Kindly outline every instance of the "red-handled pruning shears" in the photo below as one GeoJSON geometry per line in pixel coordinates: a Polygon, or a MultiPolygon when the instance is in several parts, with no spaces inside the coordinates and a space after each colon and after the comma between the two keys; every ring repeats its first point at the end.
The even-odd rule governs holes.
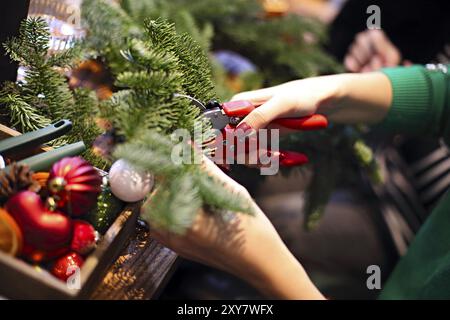
{"type": "MultiPolygon", "coordinates": [[[[189,99],[202,110],[204,116],[210,120],[213,128],[221,131],[223,136],[223,141],[227,141],[227,135],[234,133],[237,126],[242,120],[245,117],[259,106],[249,101],[236,101],[221,103],[214,100],[205,104],[198,100],[189,96],[176,93],[175,97],[183,97],[189,99]]],[[[319,114],[315,114],[310,116],[295,118],[284,118],[276,119],[273,123],[289,129],[303,131],[319,130],[327,128],[328,124],[328,119],[324,116],[319,114]]],[[[275,156],[279,156],[280,164],[289,167],[302,165],[308,162],[307,156],[301,153],[290,151],[279,151],[275,156]]],[[[266,150],[270,153],[272,151],[266,150]]]]}
{"type": "MultiPolygon", "coordinates": [[[[215,101],[211,102],[214,106],[213,109],[203,114],[208,117],[209,112],[216,113],[223,113],[228,118],[234,123],[239,122],[259,106],[252,103],[252,102],[243,100],[245,101],[236,101],[219,104],[215,101]]],[[[326,117],[319,114],[309,116],[296,118],[282,118],[274,120],[273,123],[289,129],[305,131],[312,130],[318,130],[326,128],[328,125],[328,121],[326,117]]]]}

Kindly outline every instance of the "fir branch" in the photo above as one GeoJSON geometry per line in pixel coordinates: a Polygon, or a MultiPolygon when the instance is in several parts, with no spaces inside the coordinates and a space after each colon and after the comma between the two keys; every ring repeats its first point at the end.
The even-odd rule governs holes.
{"type": "Polygon", "coordinates": [[[156,191],[150,202],[143,207],[143,217],[148,219],[156,226],[175,233],[182,234],[192,225],[198,212],[202,205],[202,201],[193,180],[187,175],[182,175],[176,177],[166,185],[164,182],[161,186],[161,189],[156,191]]]}
{"type": "Polygon", "coordinates": [[[196,43],[201,47],[204,52],[208,52],[211,50],[211,46],[214,34],[214,29],[212,25],[207,22],[203,27],[199,27],[194,17],[190,14],[188,10],[177,10],[173,16],[165,18],[174,20],[178,32],[182,33],[189,34],[196,43]]]}
{"type": "Polygon", "coordinates": [[[151,47],[149,43],[141,40],[135,39],[130,39],[129,50],[122,50],[122,54],[126,60],[127,60],[131,63],[136,67],[140,67],[145,70],[149,69],[154,71],[161,70],[172,70],[176,69],[178,61],[176,57],[171,53],[163,49],[157,50],[151,47]]]}
{"type": "Polygon", "coordinates": [[[187,171],[186,167],[180,164],[176,164],[170,160],[174,144],[170,142],[167,138],[153,131],[147,131],[138,143],[127,143],[118,146],[114,153],[115,158],[122,158],[133,164],[137,168],[150,172],[160,178],[167,178],[169,179],[187,171]]]}
{"type": "Polygon", "coordinates": [[[57,67],[64,68],[69,67],[73,67],[81,61],[83,53],[83,48],[81,42],[77,42],[71,47],[62,51],[54,52],[48,57],[47,64],[57,67]]]}
{"type": "Polygon", "coordinates": [[[186,33],[180,35],[176,33],[175,24],[159,19],[157,20],[150,20],[146,22],[146,29],[151,41],[153,45],[172,53],[179,59],[179,69],[183,76],[183,87],[186,93],[201,100],[208,101],[214,98],[214,86],[211,75],[211,67],[208,58],[202,48],[186,33]]]}
{"type": "Polygon", "coordinates": [[[321,159],[317,159],[312,165],[313,176],[307,191],[305,199],[304,217],[304,225],[305,229],[310,230],[316,228],[322,217],[330,197],[336,186],[336,173],[339,168],[339,165],[335,158],[331,155],[322,155],[321,159]]]}
{"type": "MultiPolygon", "coordinates": [[[[119,133],[123,135],[128,141],[132,141],[140,135],[138,128],[149,129],[154,129],[162,133],[168,134],[177,129],[183,128],[189,130],[192,134],[197,128],[200,133],[197,137],[201,136],[210,140],[212,136],[211,125],[204,120],[199,109],[191,104],[188,99],[182,99],[174,97],[174,93],[187,93],[193,96],[207,99],[213,96],[212,88],[214,87],[210,77],[210,71],[207,67],[207,57],[188,35],[179,36],[176,32],[174,25],[165,21],[159,20],[152,22],[148,22],[147,38],[130,40],[126,48],[121,49],[123,58],[127,60],[128,66],[127,71],[116,74],[116,85],[123,90],[116,92],[110,102],[102,104],[102,113],[107,114],[119,133]],[[203,68],[203,72],[199,71],[203,68]]],[[[206,154],[211,152],[205,149],[206,154]]]]}
{"type": "MultiPolygon", "coordinates": [[[[67,68],[75,64],[81,55],[80,46],[57,53],[48,53],[50,34],[46,22],[41,18],[30,18],[22,22],[18,37],[9,40],[5,46],[10,57],[21,64],[26,72],[24,82],[17,84],[5,84],[0,92],[0,101],[8,110],[12,125],[18,127],[21,132],[27,132],[39,129],[59,120],[66,118],[72,121],[74,127],[69,134],[53,141],[49,144],[55,147],[74,142],[84,141],[89,147],[100,133],[94,121],[97,110],[98,101],[94,93],[87,90],[71,90],[61,69],[67,68]]],[[[104,163],[89,151],[85,153],[86,159],[104,167],[104,163]]]]}
{"type": "Polygon", "coordinates": [[[84,0],[82,3],[82,20],[86,28],[89,32],[83,43],[85,49],[91,53],[94,57],[101,57],[106,60],[109,67],[115,74],[127,70],[127,65],[121,54],[121,50],[125,48],[129,38],[140,38],[143,34],[142,30],[128,15],[118,4],[112,1],[102,0],[84,0]]]}
{"type": "MultiPolygon", "coordinates": [[[[52,65],[53,59],[48,57],[47,53],[49,46],[50,34],[46,22],[41,18],[29,18],[22,22],[18,37],[9,40],[5,45],[6,50],[10,57],[21,64],[26,70],[26,75],[23,83],[19,89],[21,97],[28,105],[39,106],[39,111],[41,115],[51,119],[61,119],[64,115],[64,108],[73,105],[73,98],[67,85],[64,76],[55,69],[56,65],[52,65]]],[[[61,63],[70,57],[68,55],[63,59],[60,57],[56,60],[61,63]]],[[[10,87],[4,87],[4,94],[7,94],[10,87]]],[[[67,65],[57,65],[64,68],[67,65]]]]}
{"type": "MultiPolygon", "coordinates": [[[[209,48],[211,33],[214,28],[214,48],[234,50],[247,57],[259,67],[260,76],[255,79],[256,85],[263,83],[268,85],[308,76],[341,71],[338,64],[320,48],[326,40],[326,33],[323,25],[311,19],[289,15],[272,19],[265,19],[258,0],[232,0],[221,2],[210,0],[189,1],[185,0],[121,0],[121,6],[109,5],[106,1],[85,0],[87,19],[91,31],[88,36],[87,47],[105,58],[118,80],[117,84],[123,89],[113,95],[112,100],[103,104],[101,110],[113,122],[115,127],[136,150],[135,162],[145,166],[139,159],[144,152],[147,159],[162,156],[159,151],[152,153],[153,145],[142,137],[151,129],[165,135],[177,128],[186,128],[193,133],[202,120],[200,112],[187,101],[173,98],[173,93],[186,93],[206,102],[220,92],[220,97],[229,97],[232,93],[224,88],[224,74],[215,66],[214,78],[217,84],[212,84],[209,59],[203,50],[209,48]],[[169,24],[159,17],[169,20],[176,24],[169,24]],[[160,87],[154,79],[164,84],[160,87]],[[180,35],[180,31],[191,35],[180,35]]],[[[335,128],[326,132],[303,134],[299,137],[291,135],[288,140],[293,150],[298,149],[305,150],[315,163],[316,173],[308,195],[306,213],[315,222],[323,211],[334,184],[340,177],[339,173],[344,170],[349,177],[348,168],[339,170],[334,163],[348,163],[346,155],[350,154],[361,160],[368,159],[364,157],[366,150],[347,137],[343,128],[335,128]],[[330,160],[334,165],[322,160],[330,160]],[[333,157],[323,156],[332,153],[333,157]]],[[[199,194],[219,206],[223,205],[209,190],[209,181],[194,175],[199,194]]],[[[170,183],[161,183],[161,199],[169,201],[173,196],[170,183]]],[[[212,132],[207,126],[201,130],[202,141],[206,141],[212,132]]],[[[158,214],[165,219],[163,210],[170,210],[161,201],[158,214]]],[[[162,161],[147,165],[156,170],[162,161]]],[[[315,223],[305,222],[310,227],[315,223]]],[[[208,146],[203,145],[205,153],[208,146]]],[[[172,173],[167,173],[170,180],[172,173]]]]}
{"type": "Polygon", "coordinates": [[[16,128],[21,132],[27,132],[36,130],[51,124],[51,120],[40,114],[37,109],[26,102],[22,98],[19,94],[15,93],[8,94],[4,92],[1,98],[0,96],[0,104],[4,105],[8,108],[11,125],[16,128]]]}
{"type": "MultiPolygon", "coordinates": [[[[198,164],[178,163],[171,160],[172,155],[177,145],[167,137],[159,134],[154,131],[144,132],[139,142],[127,143],[118,146],[114,153],[114,157],[124,159],[138,169],[153,173],[158,184],[157,189],[150,200],[144,207],[144,216],[150,219],[155,224],[175,232],[182,233],[192,224],[199,209],[206,205],[215,209],[228,210],[250,214],[253,213],[251,205],[246,197],[239,194],[227,192],[223,184],[207,174],[198,164]]],[[[190,152],[189,156],[193,156],[195,151],[188,145],[182,146],[190,152]]]]}
{"type": "Polygon", "coordinates": [[[326,42],[326,29],[324,25],[313,19],[289,14],[284,16],[273,18],[264,18],[265,14],[259,0],[231,0],[219,3],[213,0],[199,0],[194,2],[187,0],[172,0],[171,5],[163,9],[173,11],[167,15],[172,19],[180,11],[187,10],[194,18],[197,24],[201,28],[207,25],[212,25],[214,30],[214,44],[216,49],[224,49],[236,51],[247,57],[260,68],[268,84],[276,84],[294,79],[312,76],[324,73],[338,72],[342,70],[336,62],[322,50],[321,45],[326,42]],[[261,39],[270,39],[270,41],[261,41],[261,39]]]}
{"type": "Polygon", "coordinates": [[[19,36],[8,40],[3,44],[7,55],[9,55],[11,59],[21,64],[35,64],[44,62],[44,58],[48,51],[49,47],[50,34],[47,23],[41,18],[30,18],[21,22],[19,36]]]}
{"type": "Polygon", "coordinates": [[[252,210],[251,205],[247,199],[233,192],[228,191],[224,193],[224,190],[227,190],[225,186],[219,183],[209,176],[203,172],[199,170],[194,176],[198,187],[199,193],[204,202],[213,207],[217,209],[224,209],[229,210],[235,212],[242,212],[252,214],[252,210]]]}
{"type": "Polygon", "coordinates": [[[132,88],[136,90],[148,90],[152,94],[158,96],[167,96],[167,92],[176,92],[176,90],[180,88],[176,81],[180,79],[180,74],[175,72],[168,74],[163,71],[141,71],[135,72],[127,71],[122,73],[117,76],[116,85],[123,88],[132,88]]]}

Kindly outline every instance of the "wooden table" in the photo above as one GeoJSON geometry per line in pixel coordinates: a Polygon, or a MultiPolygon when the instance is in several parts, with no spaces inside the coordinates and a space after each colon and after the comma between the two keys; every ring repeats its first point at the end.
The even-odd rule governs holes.
{"type": "Polygon", "coordinates": [[[109,300],[139,300],[156,299],[164,288],[174,271],[177,264],[177,255],[172,251],[162,246],[150,238],[147,231],[139,228],[138,227],[130,240],[115,263],[109,270],[101,283],[91,297],[92,299],[109,300]]]}

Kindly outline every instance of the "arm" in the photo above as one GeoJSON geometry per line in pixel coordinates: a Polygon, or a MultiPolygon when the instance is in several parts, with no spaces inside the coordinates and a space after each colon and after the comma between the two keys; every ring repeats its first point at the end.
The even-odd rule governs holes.
{"type": "Polygon", "coordinates": [[[386,129],[402,132],[443,137],[448,139],[449,133],[450,87],[450,75],[446,71],[448,66],[441,65],[441,66],[433,66],[429,69],[421,66],[415,66],[407,68],[400,68],[384,69],[383,71],[389,78],[392,84],[393,90],[391,107],[388,114],[382,124],[386,129]]]}
{"type": "MultiPolygon", "coordinates": [[[[377,73],[329,76],[296,81],[276,87],[240,94],[234,99],[248,99],[265,104],[252,112],[245,120],[255,128],[263,128],[273,119],[280,117],[308,115],[317,112],[328,114],[331,120],[340,123],[356,123],[361,122],[374,124],[382,122],[387,126],[402,128],[411,128],[420,132],[429,132],[429,128],[437,128],[431,132],[448,132],[446,111],[448,107],[448,77],[442,73],[427,71],[421,67],[416,68],[388,70],[383,73],[377,73]],[[411,125],[415,121],[419,126],[411,125]]],[[[253,203],[256,215],[250,216],[237,213],[232,220],[225,223],[215,215],[200,212],[193,226],[185,235],[172,234],[152,225],[151,235],[163,244],[176,251],[182,256],[226,271],[244,279],[269,297],[281,299],[324,299],[322,295],[311,281],[302,266],[289,251],[270,222],[260,209],[253,203]]],[[[251,202],[253,201],[247,191],[221,171],[209,160],[205,158],[203,165],[210,174],[224,183],[231,191],[245,194],[251,202]]]]}
{"type": "Polygon", "coordinates": [[[305,116],[315,113],[319,113],[327,115],[330,121],[344,124],[366,123],[373,124],[380,122],[387,114],[392,100],[392,88],[389,80],[383,73],[353,74],[344,74],[320,77],[294,81],[274,87],[238,94],[232,100],[249,100],[261,106],[256,109],[245,118],[238,127],[246,131],[250,128],[256,130],[267,127],[274,119],[285,117],[298,117],[305,116]]]}
{"type": "Polygon", "coordinates": [[[220,269],[241,278],[269,298],[279,299],[314,300],[325,299],[312,282],[301,265],[284,244],[271,223],[258,208],[256,214],[252,216],[237,213],[232,221],[225,225],[221,218],[203,211],[199,213],[192,227],[185,235],[171,234],[153,227],[150,235],[164,245],[174,250],[182,257],[220,269]]]}
{"type": "Polygon", "coordinates": [[[235,96],[233,100],[249,100],[262,105],[246,117],[239,126],[244,130],[265,128],[273,119],[284,117],[296,117],[319,113],[327,115],[332,122],[344,124],[353,124],[357,123],[376,124],[380,123],[388,129],[394,129],[400,132],[413,132],[417,134],[432,134],[446,137],[450,136],[450,128],[448,112],[449,108],[449,75],[439,70],[432,71],[420,66],[404,68],[385,69],[381,72],[358,74],[344,74],[293,81],[279,86],[255,91],[242,93],[235,96]]]}
{"type": "Polygon", "coordinates": [[[242,194],[247,197],[254,207],[254,216],[237,213],[233,218],[225,223],[220,216],[201,211],[192,226],[185,235],[174,234],[158,228],[154,223],[151,227],[151,236],[166,246],[174,250],[183,257],[220,269],[235,275],[246,281],[268,297],[279,299],[323,299],[323,297],[311,281],[301,265],[286,247],[269,220],[253,201],[246,189],[239,185],[218,168],[212,161],[204,157],[203,162],[204,169],[212,176],[222,182],[229,191],[242,194]]]}

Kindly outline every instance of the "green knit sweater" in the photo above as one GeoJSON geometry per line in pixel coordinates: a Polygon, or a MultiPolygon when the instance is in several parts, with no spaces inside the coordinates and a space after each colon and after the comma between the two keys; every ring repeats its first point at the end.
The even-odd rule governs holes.
{"type": "MultiPolygon", "coordinates": [[[[426,221],[416,236],[408,250],[407,254],[400,260],[384,287],[380,295],[380,299],[450,299],[450,193],[447,193],[426,221]]],[[[449,66],[441,65],[428,67],[416,66],[405,68],[384,69],[383,71],[390,79],[393,89],[393,102],[390,110],[382,125],[388,128],[404,132],[413,132],[420,135],[430,135],[443,137],[448,145],[450,141],[450,74],[446,72],[449,66]]]]}

